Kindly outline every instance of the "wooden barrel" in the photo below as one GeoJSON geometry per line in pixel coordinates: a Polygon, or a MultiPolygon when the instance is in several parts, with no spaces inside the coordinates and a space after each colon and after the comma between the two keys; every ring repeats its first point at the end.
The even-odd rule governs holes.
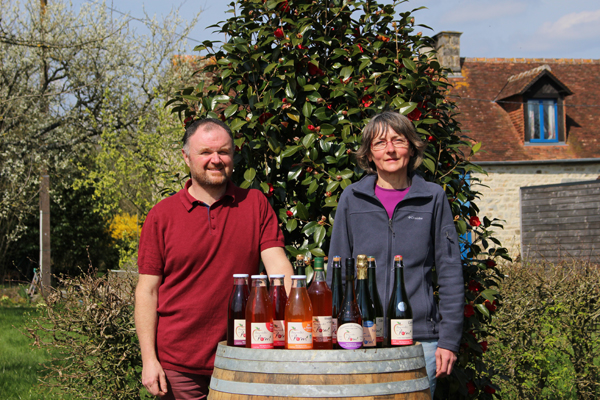
{"type": "Polygon", "coordinates": [[[234,399],[263,399],[278,400],[332,398],[357,399],[384,399],[427,400],[431,399],[422,346],[418,343],[412,346],[376,349],[342,350],[268,350],[228,347],[224,341],[218,345],[215,361],[215,367],[210,384],[209,400],[234,399]]]}

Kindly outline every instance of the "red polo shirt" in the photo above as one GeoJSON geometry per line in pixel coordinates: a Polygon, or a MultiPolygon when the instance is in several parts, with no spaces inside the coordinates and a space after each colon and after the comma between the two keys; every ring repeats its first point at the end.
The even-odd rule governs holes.
{"type": "Polygon", "coordinates": [[[273,247],[284,247],[284,241],[275,213],[262,192],[254,189],[246,190],[229,183],[225,195],[209,207],[191,196],[187,189],[191,184],[191,180],[175,195],[163,200],[153,207],[145,220],[141,234],[138,257],[139,274],[162,275],[162,281],[158,293],[157,354],[163,368],[190,373],[211,375],[217,343],[226,339],[228,301],[233,282],[232,273],[257,274],[261,251],[273,247]]]}

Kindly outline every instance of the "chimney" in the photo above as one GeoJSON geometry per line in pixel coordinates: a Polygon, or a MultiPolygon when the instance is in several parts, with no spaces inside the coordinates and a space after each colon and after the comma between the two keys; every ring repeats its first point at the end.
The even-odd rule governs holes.
{"type": "Polygon", "coordinates": [[[435,41],[435,48],[438,60],[443,67],[451,69],[450,77],[456,77],[461,76],[460,51],[460,37],[463,32],[449,31],[443,31],[432,37],[435,41]]]}

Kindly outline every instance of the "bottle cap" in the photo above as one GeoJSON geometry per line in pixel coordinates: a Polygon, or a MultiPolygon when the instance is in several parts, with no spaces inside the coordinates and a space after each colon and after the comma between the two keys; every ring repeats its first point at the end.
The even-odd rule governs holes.
{"type": "Polygon", "coordinates": [[[324,269],[324,261],[323,257],[317,257],[315,258],[314,259],[314,269],[315,271],[319,270],[323,271],[324,269]]]}
{"type": "Polygon", "coordinates": [[[283,274],[273,274],[269,276],[269,278],[280,279],[285,277],[285,275],[283,274]]]}
{"type": "Polygon", "coordinates": [[[249,274],[233,274],[233,278],[248,278],[249,276],[249,274]]]}
{"type": "Polygon", "coordinates": [[[333,261],[336,262],[341,262],[341,256],[337,255],[335,257],[334,255],[333,261]]]}
{"type": "Polygon", "coordinates": [[[268,278],[267,275],[252,275],[251,278],[254,279],[266,279],[268,278]]]}
{"type": "Polygon", "coordinates": [[[363,254],[361,254],[357,256],[357,268],[364,267],[366,267],[367,261],[367,256],[363,254]]]}
{"type": "Polygon", "coordinates": [[[292,275],[291,278],[292,280],[305,279],[306,279],[306,275],[292,275]]]}
{"type": "Polygon", "coordinates": [[[296,260],[299,261],[304,260],[304,256],[302,254],[298,254],[296,257],[296,260]]]}

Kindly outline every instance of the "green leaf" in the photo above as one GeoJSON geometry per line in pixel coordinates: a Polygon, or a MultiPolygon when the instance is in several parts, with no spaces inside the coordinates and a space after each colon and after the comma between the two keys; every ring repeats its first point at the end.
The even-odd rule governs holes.
{"type": "Polygon", "coordinates": [[[311,194],[316,191],[319,186],[318,181],[319,180],[315,179],[313,180],[312,180],[310,185],[309,186],[308,190],[308,194],[311,194]]]}
{"type": "Polygon", "coordinates": [[[231,117],[238,109],[238,105],[234,104],[230,106],[225,110],[224,115],[227,118],[231,117]]]}
{"type": "Polygon", "coordinates": [[[467,232],[467,226],[465,221],[460,219],[456,221],[457,234],[461,235],[467,232]]]}
{"type": "Polygon", "coordinates": [[[295,145],[297,146],[291,146],[287,147],[281,154],[283,159],[284,158],[289,157],[296,153],[296,152],[302,148],[303,147],[299,146],[295,145]]]}
{"type": "Polygon", "coordinates": [[[200,101],[202,100],[198,97],[190,95],[182,95],[181,97],[187,100],[196,101],[194,102],[200,101]]]}
{"type": "Polygon", "coordinates": [[[340,186],[341,186],[342,189],[344,189],[352,183],[353,182],[349,179],[343,179],[340,186]]]}
{"type": "Polygon", "coordinates": [[[230,129],[234,132],[236,132],[243,126],[247,123],[246,121],[238,118],[237,118],[233,120],[230,126],[230,129]]]}
{"type": "Polygon", "coordinates": [[[267,74],[273,70],[279,64],[275,63],[272,63],[267,66],[264,71],[264,74],[267,74]]]}
{"type": "Polygon", "coordinates": [[[336,189],[337,189],[340,184],[341,183],[337,181],[333,181],[329,183],[326,188],[326,192],[332,192],[336,189]]]}
{"type": "Polygon", "coordinates": [[[434,162],[430,159],[428,158],[424,158],[422,163],[429,171],[433,173],[435,170],[435,166],[434,162]]]}
{"type": "Polygon", "coordinates": [[[299,200],[296,206],[297,216],[302,220],[308,220],[309,218],[309,214],[307,209],[299,200]]]}
{"type": "Polygon", "coordinates": [[[490,289],[487,289],[482,292],[481,291],[481,296],[485,298],[487,300],[491,302],[493,302],[495,299],[495,295],[496,297],[499,293],[498,291],[490,289]]]}
{"type": "Polygon", "coordinates": [[[350,77],[353,72],[353,67],[349,66],[342,68],[342,70],[340,72],[341,77],[345,80],[346,79],[350,77]]]}
{"type": "Polygon", "coordinates": [[[319,226],[316,221],[312,221],[305,225],[306,226],[302,229],[302,233],[306,234],[307,236],[313,234],[317,227],[319,226]]]}
{"type": "Polygon", "coordinates": [[[291,180],[296,180],[301,173],[302,171],[302,167],[300,166],[295,166],[297,167],[293,167],[288,173],[288,181],[291,180]]]}
{"type": "Polygon", "coordinates": [[[481,148],[481,144],[483,143],[479,142],[475,144],[474,144],[471,150],[472,150],[473,155],[474,154],[481,148]]]}
{"type": "Polygon", "coordinates": [[[326,255],[322,249],[320,248],[314,248],[310,250],[310,251],[313,256],[320,257],[325,257],[326,255]]]}
{"type": "Polygon", "coordinates": [[[290,232],[294,231],[297,227],[297,220],[295,219],[289,219],[286,224],[286,229],[289,233],[290,232]]]}
{"type": "Polygon", "coordinates": [[[411,59],[407,58],[403,58],[403,60],[402,61],[404,66],[408,69],[412,71],[416,71],[416,64],[411,59]]]}
{"type": "Polygon", "coordinates": [[[484,304],[478,303],[480,304],[476,304],[476,308],[484,315],[489,318],[490,314],[489,315],[489,310],[486,308],[484,304]]]}
{"type": "Polygon", "coordinates": [[[314,240],[315,243],[319,246],[321,245],[326,234],[326,230],[325,227],[321,226],[318,226],[315,231],[313,236],[314,240]]]}
{"type": "Polygon", "coordinates": [[[308,149],[311,148],[311,147],[314,142],[316,138],[315,134],[311,134],[313,133],[307,135],[302,139],[302,143],[304,147],[308,149]]]}
{"type": "Polygon", "coordinates": [[[303,115],[307,118],[311,118],[310,117],[312,114],[314,108],[310,102],[305,102],[302,111],[303,115]]]}
{"type": "Polygon", "coordinates": [[[289,118],[298,123],[300,120],[300,115],[296,112],[288,112],[286,113],[289,118]]]}
{"type": "Polygon", "coordinates": [[[254,168],[248,168],[244,173],[244,178],[245,180],[250,182],[253,181],[256,175],[256,172],[254,168]]]}

